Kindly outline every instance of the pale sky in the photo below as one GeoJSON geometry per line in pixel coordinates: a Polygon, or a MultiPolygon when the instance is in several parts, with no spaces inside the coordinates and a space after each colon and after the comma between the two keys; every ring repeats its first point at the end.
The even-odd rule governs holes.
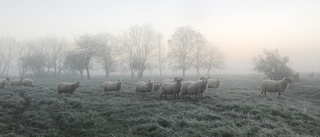
{"type": "Polygon", "coordinates": [[[118,1],[98,0],[6,0],[0,0],[0,36],[10,36],[19,40],[25,40],[53,36],[64,37],[72,41],[77,36],[86,33],[92,33],[107,32],[118,35],[133,25],[139,25],[150,24],[158,31],[166,35],[166,42],[178,27],[188,25],[199,31],[212,43],[219,48],[225,55],[225,69],[217,71],[217,73],[234,73],[238,74],[247,73],[255,73],[250,70],[252,67],[252,57],[262,53],[263,49],[279,49],[281,54],[289,56],[293,69],[299,72],[320,72],[320,0],[212,0],[159,0],[155,1],[149,0],[122,0],[118,1]]]}

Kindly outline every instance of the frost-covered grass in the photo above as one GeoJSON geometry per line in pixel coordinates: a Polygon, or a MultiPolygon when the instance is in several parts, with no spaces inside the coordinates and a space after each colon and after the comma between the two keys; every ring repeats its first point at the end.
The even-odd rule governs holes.
{"type": "Polygon", "coordinates": [[[77,89],[73,95],[64,95],[57,97],[56,85],[61,82],[75,82],[79,80],[63,79],[35,80],[36,87],[32,88],[28,87],[13,87],[0,91],[0,136],[91,136],[157,136],[161,137],[166,136],[320,136],[320,99],[319,101],[320,92],[319,79],[303,79],[301,82],[292,84],[289,88],[281,97],[277,97],[277,94],[267,93],[267,96],[262,95],[259,86],[262,77],[250,75],[246,76],[224,76],[220,87],[214,91],[210,90],[204,94],[204,98],[200,101],[196,101],[194,96],[176,101],[173,96],[167,95],[168,99],[159,99],[159,93],[153,91],[149,94],[139,93],[135,93],[135,83],[141,80],[125,78],[122,91],[117,93],[113,92],[103,93],[100,87],[105,80],[104,79],[80,80],[81,87],[77,89]]]}

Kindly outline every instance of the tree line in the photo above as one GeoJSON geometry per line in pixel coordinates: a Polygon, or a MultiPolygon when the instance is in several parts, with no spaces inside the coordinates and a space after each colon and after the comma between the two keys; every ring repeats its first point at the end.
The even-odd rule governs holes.
{"type": "Polygon", "coordinates": [[[136,76],[141,79],[145,71],[157,69],[161,78],[165,69],[176,71],[181,69],[184,78],[186,70],[195,70],[198,78],[200,74],[200,70],[206,70],[208,77],[213,68],[222,68],[224,57],[223,53],[217,47],[212,44],[199,32],[188,26],[184,26],[177,28],[169,40],[165,41],[162,33],[158,32],[150,25],[135,25],[124,31],[119,37],[107,32],[103,32],[94,34],[84,34],[80,35],[70,42],[64,38],[59,38],[55,36],[40,38],[24,41],[18,41],[13,38],[2,36],[0,40],[0,77],[8,77],[9,71],[13,68],[19,70],[19,76],[24,78],[27,73],[39,78],[46,77],[60,77],[62,73],[73,71],[79,73],[82,79],[86,73],[87,79],[91,79],[90,70],[103,68],[107,79],[111,73],[118,71],[121,72],[130,72],[132,78],[136,76]]]}

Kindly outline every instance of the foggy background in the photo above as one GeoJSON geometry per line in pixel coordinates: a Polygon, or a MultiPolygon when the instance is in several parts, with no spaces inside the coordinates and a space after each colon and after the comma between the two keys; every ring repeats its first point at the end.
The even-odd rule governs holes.
{"type": "MultiPolygon", "coordinates": [[[[217,0],[213,1],[205,0],[196,1],[188,0],[149,1],[145,0],[133,1],[128,0],[120,1],[108,1],[96,0],[92,1],[76,0],[61,1],[63,0],[49,1],[32,0],[28,1],[10,0],[10,1],[0,0],[0,36],[13,38],[18,41],[25,41],[48,37],[64,38],[72,44],[79,35],[106,32],[117,36],[128,30],[131,26],[149,24],[158,32],[162,33],[164,37],[163,44],[168,46],[168,41],[172,36],[178,27],[185,26],[190,26],[201,34],[225,55],[223,69],[214,69],[212,74],[246,74],[255,73],[252,69],[252,57],[262,53],[263,49],[278,49],[281,55],[289,56],[292,68],[296,71],[304,73],[318,72],[320,68],[319,56],[320,46],[319,35],[320,37],[320,1],[314,0],[274,0],[264,1],[244,0],[236,1],[232,0],[224,1],[217,0]]],[[[92,75],[104,74],[103,70],[97,69],[91,70],[92,75]]],[[[8,73],[11,75],[19,75],[14,66],[10,68],[14,69],[8,73]]],[[[165,73],[181,75],[180,71],[173,72],[167,69],[165,73]]],[[[158,75],[158,70],[153,70],[151,74],[158,75]]],[[[195,73],[193,70],[187,73],[195,73]]],[[[148,70],[144,74],[149,75],[148,70]]],[[[201,75],[206,73],[201,71],[201,75]]]]}

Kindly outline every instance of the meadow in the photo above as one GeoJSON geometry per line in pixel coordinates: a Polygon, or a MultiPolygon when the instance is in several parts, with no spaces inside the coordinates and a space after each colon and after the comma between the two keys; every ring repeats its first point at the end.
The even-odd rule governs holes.
{"type": "MultiPolygon", "coordinates": [[[[161,99],[158,92],[144,93],[135,93],[135,84],[140,81],[146,81],[147,78],[141,80],[137,79],[125,78],[121,92],[109,92],[105,94],[101,89],[101,84],[107,79],[99,78],[94,78],[91,80],[80,80],[81,87],[78,88],[73,95],[63,95],[57,98],[57,92],[56,88],[59,83],[63,81],[68,82],[75,82],[79,80],[75,79],[35,79],[35,87],[10,87],[0,91],[0,135],[5,137],[26,136],[76,136],[78,137],[83,136],[92,137],[96,136],[127,137],[143,136],[154,137],[177,136],[188,136],[197,137],[206,136],[229,137],[250,136],[254,137],[261,136],[320,136],[320,79],[316,78],[312,79],[306,77],[297,82],[292,83],[288,89],[279,98],[277,94],[267,93],[267,96],[261,94],[260,83],[263,78],[263,75],[222,75],[221,87],[214,90],[210,89],[203,95],[203,99],[199,101],[194,97],[177,100],[171,95],[161,99]]],[[[107,80],[117,80],[116,76],[107,80]]],[[[190,80],[196,78],[185,78],[190,80]]]]}

